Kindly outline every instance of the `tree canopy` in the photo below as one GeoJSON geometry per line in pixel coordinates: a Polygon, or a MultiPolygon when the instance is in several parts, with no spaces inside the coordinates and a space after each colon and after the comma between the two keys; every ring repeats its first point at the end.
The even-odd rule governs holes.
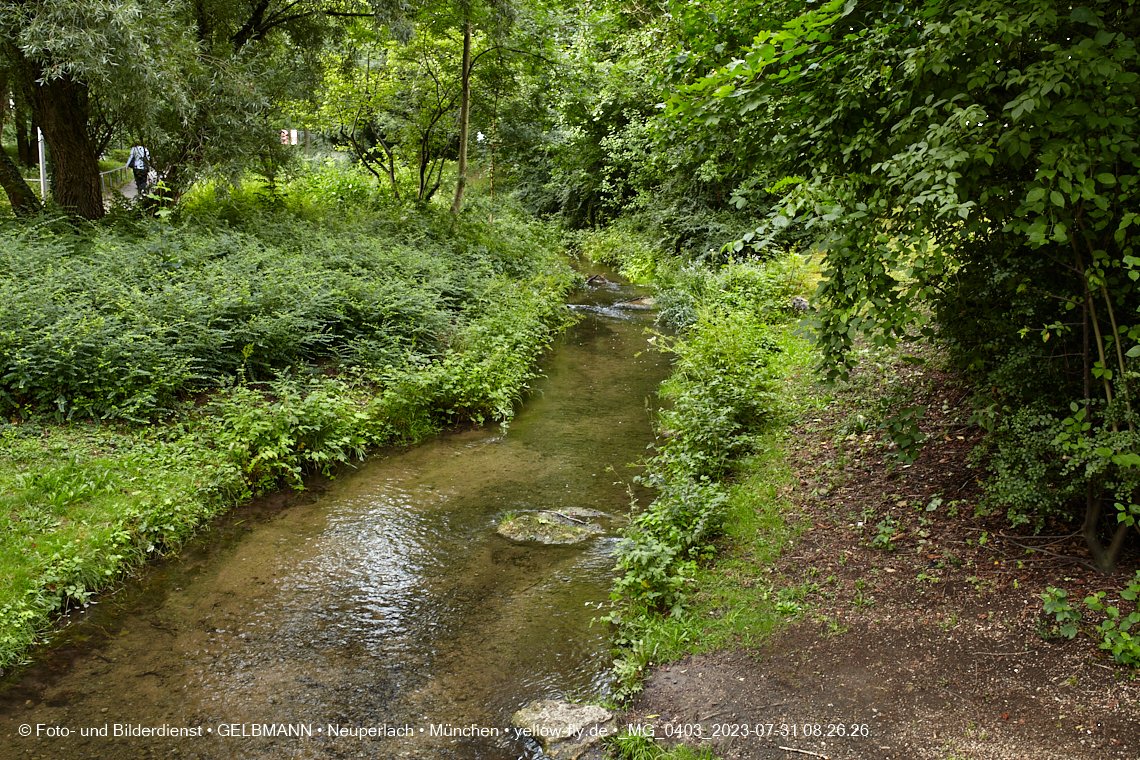
{"type": "Polygon", "coordinates": [[[1010,487],[1005,495],[1015,522],[1084,504],[1086,540],[1101,568],[1111,569],[1128,528],[1139,514],[1140,440],[1131,403],[1140,352],[1140,259],[1136,255],[1139,174],[1137,12],[1131,2],[1101,2],[1076,7],[1047,0],[933,1],[917,6],[836,0],[761,31],[729,61],[703,71],[692,66],[667,103],[675,127],[700,133],[738,130],[742,160],[786,178],[764,223],[734,244],[735,250],[762,249],[789,224],[813,227],[824,233],[824,278],[818,291],[819,333],[826,373],[842,377],[858,335],[884,344],[920,336],[939,339],[992,390],[987,420],[1012,437],[1036,432],[1039,480],[1010,487]],[[1106,511],[1111,539],[1103,546],[1097,530],[1106,511]]]}
{"type": "MultiPolygon", "coordinates": [[[[451,212],[461,214],[468,184],[476,178],[505,179],[535,214],[557,214],[570,229],[623,219],[655,236],[660,248],[683,260],[714,262],[813,246],[823,261],[815,322],[826,377],[845,378],[858,340],[885,345],[920,339],[941,343],[977,386],[975,418],[992,432],[990,493],[1016,524],[1076,515],[1099,567],[1110,570],[1140,511],[1140,429],[1133,402],[1140,370],[1140,202],[1140,64],[1136,5],[1124,0],[1088,0],[1083,6],[1046,0],[929,0],[909,5],[877,0],[669,3],[663,10],[622,1],[570,4],[517,0],[253,0],[158,3],[151,0],[0,1],[0,77],[31,110],[54,154],[56,200],[82,217],[102,216],[96,159],[115,134],[150,146],[170,200],[204,174],[234,180],[253,165],[272,174],[280,126],[306,126],[345,150],[389,189],[393,203],[427,202],[452,190],[451,212]]],[[[35,202],[11,165],[0,175],[16,209],[34,210],[35,202]]]]}

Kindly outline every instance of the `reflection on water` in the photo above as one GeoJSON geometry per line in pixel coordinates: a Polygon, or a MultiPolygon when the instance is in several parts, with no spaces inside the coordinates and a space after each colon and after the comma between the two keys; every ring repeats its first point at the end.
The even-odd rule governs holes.
{"type": "Polygon", "coordinates": [[[59,649],[0,695],[0,720],[66,726],[202,726],[203,737],[0,737],[0,757],[141,757],[150,752],[202,758],[307,757],[518,758],[534,750],[511,737],[432,736],[431,725],[506,727],[511,713],[533,699],[605,692],[609,653],[603,626],[589,624],[607,597],[613,563],[613,532],[629,506],[627,462],[640,457],[651,437],[645,401],[668,370],[662,357],[645,349],[648,314],[609,307],[637,293],[609,283],[583,293],[577,308],[582,318],[543,363],[545,374],[507,432],[495,427],[450,434],[409,451],[390,453],[343,477],[318,499],[226,529],[214,542],[155,572],[126,602],[110,600],[73,637],[99,642],[59,649]],[[492,532],[503,512],[589,506],[606,514],[598,521],[611,531],[570,548],[515,544],[492,532]],[[328,725],[379,730],[411,725],[412,736],[328,737],[328,725]],[[308,726],[312,736],[265,736],[296,725],[308,726]]]}

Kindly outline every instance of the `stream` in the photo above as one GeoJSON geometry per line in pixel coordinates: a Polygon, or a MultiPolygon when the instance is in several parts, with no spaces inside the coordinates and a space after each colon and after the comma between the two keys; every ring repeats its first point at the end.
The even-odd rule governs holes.
{"type": "MultiPolygon", "coordinates": [[[[496,425],[447,433],[409,450],[388,450],[313,491],[261,500],[220,520],[189,548],[88,609],[74,612],[52,646],[34,654],[38,663],[0,683],[0,758],[350,758],[474,758],[500,760],[537,757],[538,746],[508,730],[511,713],[537,698],[586,698],[607,693],[610,658],[606,627],[590,620],[604,613],[613,574],[615,534],[629,510],[631,469],[653,439],[647,407],[659,382],[668,374],[667,359],[646,345],[652,314],[611,306],[641,294],[628,286],[604,283],[575,294],[580,319],[543,359],[540,377],[506,432],[496,425]],[[508,541],[493,531],[504,514],[559,509],[597,509],[604,532],[573,546],[546,546],[508,541]],[[33,735],[24,739],[17,730],[26,724],[33,735]]],[[[632,496],[645,504],[649,495],[632,488],[632,496]]]]}

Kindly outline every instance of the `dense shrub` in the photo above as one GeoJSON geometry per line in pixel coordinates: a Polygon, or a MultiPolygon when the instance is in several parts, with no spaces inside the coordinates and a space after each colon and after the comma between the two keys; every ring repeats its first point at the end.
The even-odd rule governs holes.
{"type": "Polygon", "coordinates": [[[471,319],[485,308],[501,277],[521,277],[529,268],[548,269],[551,245],[522,234],[526,225],[501,224],[490,231],[471,225],[452,235],[449,221],[425,211],[413,220],[376,214],[345,222],[316,225],[292,218],[252,213],[239,224],[227,225],[216,216],[186,214],[179,224],[156,222],[135,231],[97,230],[11,229],[0,240],[0,412],[10,414],[26,406],[54,409],[61,417],[152,418],[183,399],[241,377],[248,380],[269,379],[286,367],[406,366],[438,359],[471,319]]]}

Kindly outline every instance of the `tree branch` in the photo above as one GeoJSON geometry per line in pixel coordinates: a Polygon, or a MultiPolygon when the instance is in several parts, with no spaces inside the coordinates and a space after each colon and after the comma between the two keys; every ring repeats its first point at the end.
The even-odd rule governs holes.
{"type": "Polygon", "coordinates": [[[482,51],[472,58],[469,69],[473,69],[476,63],[484,54],[494,51],[507,51],[529,56],[535,58],[551,65],[556,65],[556,62],[549,59],[539,54],[529,51],[502,45],[495,45],[482,51]]]}

